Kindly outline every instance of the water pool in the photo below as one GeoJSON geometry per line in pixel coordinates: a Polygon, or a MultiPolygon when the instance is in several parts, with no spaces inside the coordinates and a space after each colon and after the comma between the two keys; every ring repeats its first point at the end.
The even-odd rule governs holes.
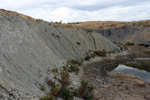
{"type": "Polygon", "coordinates": [[[116,67],[111,71],[109,72],[113,73],[120,72],[126,73],[137,76],[137,77],[146,82],[150,82],[150,72],[144,71],[146,70],[142,70],[135,68],[129,67],[125,65],[119,65],[116,67]]]}

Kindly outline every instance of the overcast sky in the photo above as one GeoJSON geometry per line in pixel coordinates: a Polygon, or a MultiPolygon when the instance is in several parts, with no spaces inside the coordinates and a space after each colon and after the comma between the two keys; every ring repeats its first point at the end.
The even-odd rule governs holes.
{"type": "Polygon", "coordinates": [[[72,22],[91,21],[105,21],[109,20],[118,21],[128,21],[143,20],[150,19],[150,0],[0,0],[0,8],[3,9],[15,11],[34,17],[34,18],[43,19],[47,21],[53,21],[53,22],[62,20],[62,22],[72,22]]]}

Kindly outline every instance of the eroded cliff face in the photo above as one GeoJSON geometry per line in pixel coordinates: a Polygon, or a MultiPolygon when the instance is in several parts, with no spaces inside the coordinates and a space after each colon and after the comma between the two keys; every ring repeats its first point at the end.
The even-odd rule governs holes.
{"type": "Polygon", "coordinates": [[[108,39],[113,42],[120,42],[124,43],[128,42],[132,42],[136,44],[143,43],[150,44],[150,20],[142,20],[140,21],[125,22],[113,21],[92,21],[84,22],[70,23],[66,24],[52,23],[53,24],[59,26],[75,28],[83,28],[88,30],[92,30],[100,33],[108,39]]]}
{"type": "Polygon", "coordinates": [[[100,33],[108,39],[113,42],[120,42],[124,43],[128,42],[132,42],[136,44],[144,43],[149,44],[150,44],[150,21],[144,21],[140,23],[141,22],[139,22],[127,24],[123,26],[118,28],[105,29],[99,30],[97,29],[93,30],[100,33]]]}
{"type": "Polygon", "coordinates": [[[0,13],[0,95],[4,95],[13,91],[19,91],[16,93],[23,93],[24,95],[35,96],[41,96],[43,92],[39,89],[39,84],[44,82],[44,81],[47,76],[52,77],[54,76],[50,73],[47,73],[48,69],[51,69],[56,67],[59,68],[64,64],[65,64],[67,60],[71,60],[71,59],[84,57],[86,52],[90,50],[100,50],[105,49],[108,51],[114,51],[118,52],[119,50],[117,47],[99,33],[88,31],[78,28],[66,28],[57,26],[53,26],[45,22],[41,21],[34,21],[25,19],[19,16],[7,13],[0,13]]]}

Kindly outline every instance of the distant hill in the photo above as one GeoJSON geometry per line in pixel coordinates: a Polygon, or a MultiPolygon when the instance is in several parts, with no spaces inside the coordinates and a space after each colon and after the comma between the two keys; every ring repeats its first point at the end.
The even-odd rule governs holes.
{"type": "Polygon", "coordinates": [[[83,22],[71,23],[65,24],[53,23],[53,25],[60,26],[62,26],[72,28],[81,28],[95,31],[100,33],[108,39],[112,41],[113,42],[123,42],[121,43],[132,42],[138,44],[142,43],[146,43],[150,44],[150,20],[145,20],[141,21],[125,22],[108,21],[93,21],[83,22]]]}

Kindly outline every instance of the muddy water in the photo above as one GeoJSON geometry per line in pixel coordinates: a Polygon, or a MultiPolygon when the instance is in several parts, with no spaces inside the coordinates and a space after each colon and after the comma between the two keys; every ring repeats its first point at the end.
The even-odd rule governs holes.
{"type": "Polygon", "coordinates": [[[150,72],[144,71],[146,70],[142,70],[135,68],[129,67],[125,65],[118,65],[116,68],[114,67],[115,68],[110,71],[112,73],[121,72],[126,73],[137,76],[137,77],[146,82],[150,82],[150,72]]]}

